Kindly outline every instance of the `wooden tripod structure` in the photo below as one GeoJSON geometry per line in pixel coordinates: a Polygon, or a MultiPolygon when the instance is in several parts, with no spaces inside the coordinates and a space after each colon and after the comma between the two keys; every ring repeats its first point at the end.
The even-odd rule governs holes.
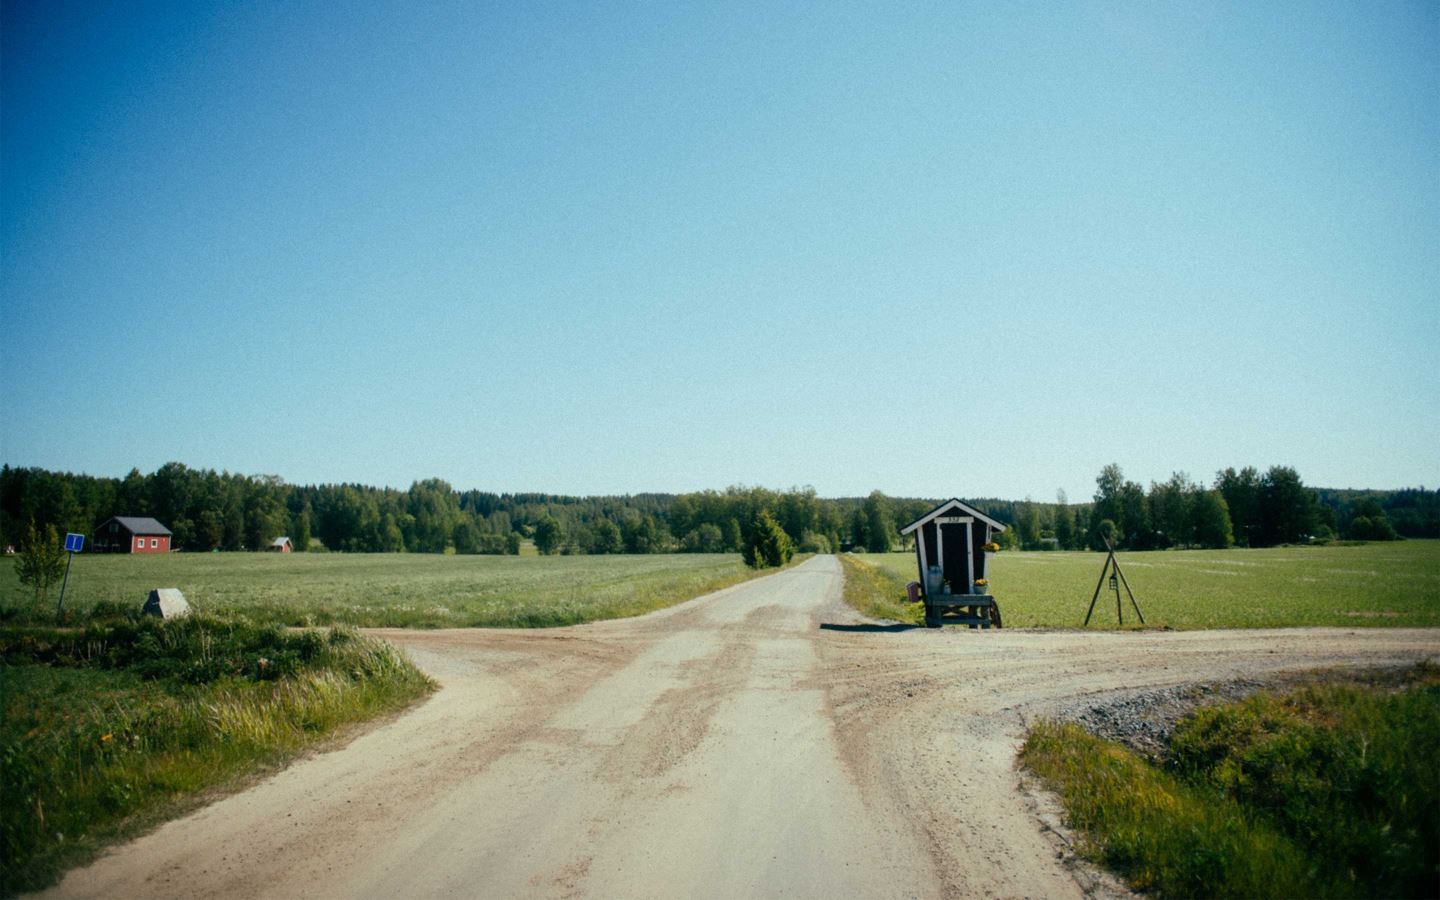
{"type": "Polygon", "coordinates": [[[1114,590],[1116,601],[1117,617],[1119,624],[1123,625],[1123,611],[1119,584],[1123,584],[1141,624],[1145,624],[1145,619],[1136,599],[1118,563],[1113,545],[1107,538],[1105,542],[1109,552],[1087,612],[1084,625],[1088,626],[1100,592],[1108,574],[1110,584],[1110,588],[1114,590]]]}

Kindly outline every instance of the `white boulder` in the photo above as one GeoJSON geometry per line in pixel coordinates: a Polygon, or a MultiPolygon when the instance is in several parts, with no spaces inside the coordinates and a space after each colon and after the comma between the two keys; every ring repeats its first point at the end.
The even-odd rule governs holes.
{"type": "Polygon", "coordinates": [[[190,613],[191,609],[181,590],[175,588],[153,589],[149,594],[143,610],[144,614],[156,616],[165,619],[183,617],[190,613]]]}

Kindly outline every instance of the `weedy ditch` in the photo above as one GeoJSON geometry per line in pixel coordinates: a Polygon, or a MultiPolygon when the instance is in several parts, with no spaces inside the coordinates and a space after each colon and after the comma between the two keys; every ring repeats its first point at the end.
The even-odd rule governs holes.
{"type": "Polygon", "coordinates": [[[1043,721],[1032,727],[1021,752],[1022,761],[1059,795],[1072,826],[1082,834],[1081,852],[1125,877],[1138,890],[1183,897],[1306,897],[1436,896],[1440,879],[1440,667],[1423,663],[1394,684],[1374,680],[1320,683],[1279,692],[1262,691],[1241,700],[1198,708],[1178,722],[1160,754],[1152,758],[1094,734],[1073,722],[1043,721]]]}
{"type": "Polygon", "coordinates": [[[872,565],[849,554],[840,554],[840,558],[844,571],[844,601],[853,608],[870,618],[885,619],[907,624],[918,625],[923,623],[924,610],[922,604],[908,602],[906,591],[907,581],[891,569],[872,565]]]}
{"type": "Polygon", "coordinates": [[[193,616],[166,622],[102,609],[82,629],[0,627],[0,764],[0,892],[7,895],[52,883],[65,868],[87,861],[103,844],[135,833],[193,806],[205,791],[241,785],[247,777],[281,764],[358,722],[403,708],[431,690],[434,685],[392,646],[347,629],[292,631],[238,617],[193,616]]]}

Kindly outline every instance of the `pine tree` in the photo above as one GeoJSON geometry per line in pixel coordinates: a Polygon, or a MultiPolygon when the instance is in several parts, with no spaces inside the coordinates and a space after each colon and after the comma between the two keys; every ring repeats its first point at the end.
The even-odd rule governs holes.
{"type": "Polygon", "coordinates": [[[762,509],[756,516],[752,524],[750,542],[745,546],[744,555],[746,563],[753,568],[777,567],[788,563],[793,556],[794,547],[789,537],[767,510],[762,509]]]}

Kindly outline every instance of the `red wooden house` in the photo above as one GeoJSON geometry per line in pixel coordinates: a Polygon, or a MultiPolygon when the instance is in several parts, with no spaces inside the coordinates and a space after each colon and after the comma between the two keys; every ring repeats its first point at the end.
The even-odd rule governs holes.
{"type": "Polygon", "coordinates": [[[172,532],[154,518],[115,516],[101,524],[95,533],[91,548],[96,552],[139,553],[168,553],[171,548],[172,532]]]}

